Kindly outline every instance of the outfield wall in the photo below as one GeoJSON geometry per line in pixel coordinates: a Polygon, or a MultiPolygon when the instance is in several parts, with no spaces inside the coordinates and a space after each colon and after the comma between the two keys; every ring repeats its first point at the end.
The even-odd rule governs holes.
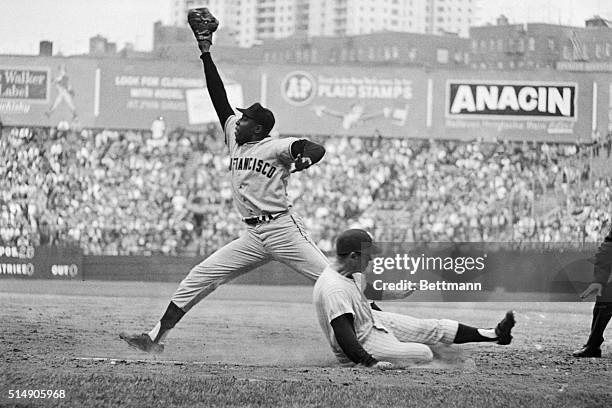
{"type": "MultiPolygon", "coordinates": [[[[199,263],[204,258],[198,257],[144,256],[87,256],[83,258],[84,279],[91,280],[119,280],[142,281],[178,282],[185,277],[191,268],[199,263]]],[[[238,278],[233,282],[245,284],[290,285],[308,284],[309,280],[294,272],[278,262],[272,262],[238,278]]]]}
{"type": "MultiPolygon", "coordinates": [[[[0,278],[41,279],[64,280],[68,279],[87,280],[173,282],[178,282],[184,278],[192,267],[202,261],[203,257],[153,256],[84,256],[79,247],[27,247],[5,246],[0,243],[0,278]]],[[[308,284],[309,280],[294,272],[278,262],[272,262],[236,279],[236,283],[248,284],[293,285],[308,284]]]]}
{"type": "MultiPolygon", "coordinates": [[[[125,281],[178,282],[183,279],[191,268],[201,261],[202,257],[142,256],[84,256],[78,247],[20,247],[0,246],[0,278],[41,279],[63,280],[67,279],[125,281]]],[[[474,276],[474,280],[478,280],[489,290],[498,290],[510,292],[574,292],[581,289],[592,279],[593,273],[592,259],[597,245],[593,244],[584,247],[580,250],[558,250],[543,251],[507,249],[489,254],[487,262],[487,270],[474,276]]],[[[310,284],[307,279],[278,262],[272,262],[237,278],[234,282],[243,284],[288,285],[310,284]]],[[[429,278],[452,280],[451,271],[434,275],[430,274],[429,278]]],[[[454,256],[467,256],[467,253],[454,253],[454,256]]],[[[470,278],[466,272],[463,278],[470,278]]]]}
{"type": "Polygon", "coordinates": [[[85,279],[83,272],[83,260],[82,251],[77,247],[54,247],[8,246],[0,244],[0,277],[26,278],[37,279],[85,279]]]}

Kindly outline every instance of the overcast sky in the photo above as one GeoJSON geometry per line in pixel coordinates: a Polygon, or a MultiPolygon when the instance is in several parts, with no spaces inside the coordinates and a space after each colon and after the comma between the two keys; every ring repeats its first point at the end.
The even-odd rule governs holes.
{"type": "MultiPolygon", "coordinates": [[[[60,52],[66,55],[88,52],[88,38],[100,34],[117,43],[119,50],[128,42],[133,43],[138,50],[150,50],[152,46],[152,25],[156,21],[168,22],[170,0],[0,0],[2,6],[0,14],[0,54],[38,54],[38,42],[43,39],[53,41],[54,45],[54,53],[60,52]]],[[[477,0],[479,4],[477,19],[479,24],[494,22],[498,14],[504,14],[513,22],[540,22],[561,23],[569,25],[583,26],[585,18],[598,14],[612,20],[612,0],[477,0]]]]}

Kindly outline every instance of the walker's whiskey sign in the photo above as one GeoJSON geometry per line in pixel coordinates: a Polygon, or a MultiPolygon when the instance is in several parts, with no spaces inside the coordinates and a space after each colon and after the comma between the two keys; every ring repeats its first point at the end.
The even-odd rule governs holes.
{"type": "Polygon", "coordinates": [[[0,100],[22,100],[30,102],[36,102],[47,103],[48,98],[49,80],[49,69],[36,69],[16,67],[0,67],[0,100]]]}

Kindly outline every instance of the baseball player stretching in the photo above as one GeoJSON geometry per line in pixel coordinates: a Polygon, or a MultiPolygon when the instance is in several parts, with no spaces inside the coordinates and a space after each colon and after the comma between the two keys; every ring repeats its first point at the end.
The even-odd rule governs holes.
{"type": "Polygon", "coordinates": [[[370,308],[367,300],[353,278],[353,274],[364,272],[372,259],[372,255],[380,252],[369,233],[359,229],[350,229],[340,235],[336,243],[336,259],[323,272],[315,284],[313,296],[319,323],[335,355],[342,365],[360,364],[368,367],[387,369],[416,362],[428,362],[434,358],[429,346],[439,343],[495,342],[502,345],[510,344],[512,339],[511,330],[515,323],[513,311],[507,312],[505,318],[493,329],[479,329],[462,324],[456,321],[444,319],[419,319],[404,315],[373,310],[370,308]]]}
{"type": "Polygon", "coordinates": [[[275,123],[273,112],[256,103],[245,109],[237,109],[242,113],[241,117],[236,116],[230,105],[222,82],[209,50],[212,43],[212,34],[219,23],[205,8],[190,10],[188,18],[198,42],[208,91],[223,129],[230,158],[229,170],[234,202],[247,228],[240,237],[218,250],[192,269],[180,284],[161,319],[150,332],[136,335],[121,333],[120,337],[131,346],[147,352],[163,352],[163,342],[168,333],[188,311],[220,285],[272,260],[281,262],[314,281],[329,263],[327,259],[310,238],[300,217],[293,213],[286,192],[287,181],[292,171],[302,171],[321,160],[325,152],[323,146],[304,139],[290,138],[275,139],[268,136],[275,123]]]}

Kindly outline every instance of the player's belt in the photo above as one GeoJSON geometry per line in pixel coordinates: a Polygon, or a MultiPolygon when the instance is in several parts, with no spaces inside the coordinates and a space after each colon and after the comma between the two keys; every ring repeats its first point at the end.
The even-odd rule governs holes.
{"type": "Polygon", "coordinates": [[[273,213],[260,215],[260,216],[242,218],[242,221],[246,223],[248,225],[257,225],[263,223],[268,222],[275,219],[284,214],[288,212],[286,211],[282,211],[284,212],[273,213]]]}

